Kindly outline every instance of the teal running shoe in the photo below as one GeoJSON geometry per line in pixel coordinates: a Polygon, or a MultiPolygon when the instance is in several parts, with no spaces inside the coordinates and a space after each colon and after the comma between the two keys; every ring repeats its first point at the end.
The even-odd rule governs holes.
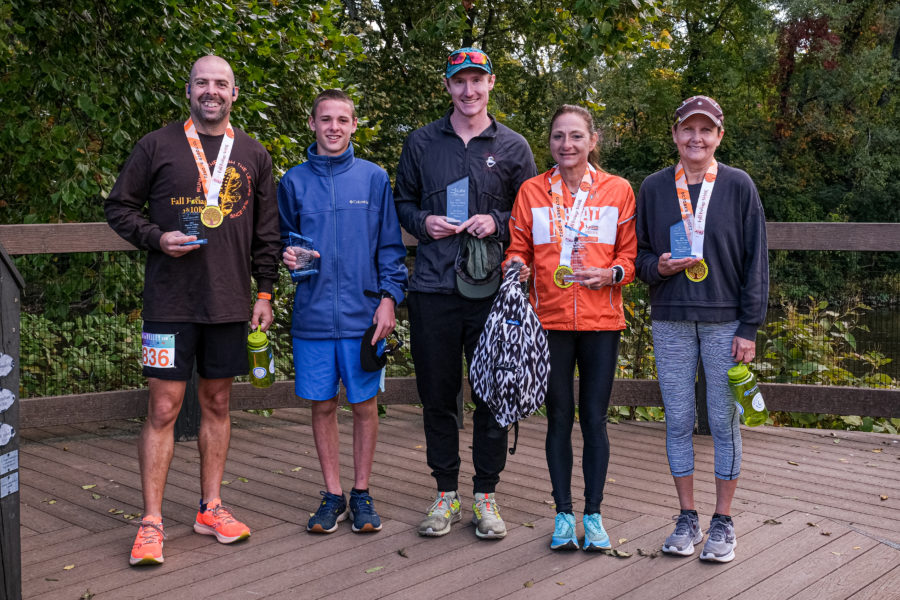
{"type": "Polygon", "coordinates": [[[561,512],[556,514],[554,531],[551,540],[550,548],[553,550],[579,550],[579,544],[576,532],[576,524],[574,515],[567,513],[561,512]]]}
{"type": "Polygon", "coordinates": [[[606,531],[603,526],[601,513],[592,513],[583,516],[583,524],[585,533],[585,537],[583,549],[586,551],[599,551],[611,549],[610,539],[606,531]]]}

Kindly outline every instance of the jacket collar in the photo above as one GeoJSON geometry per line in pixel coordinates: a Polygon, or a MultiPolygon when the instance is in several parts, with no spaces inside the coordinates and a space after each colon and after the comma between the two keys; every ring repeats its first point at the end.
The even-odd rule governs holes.
{"type": "MultiPolygon", "coordinates": [[[[454,108],[451,106],[440,121],[440,127],[443,132],[451,135],[458,136],[458,135],[453,128],[450,118],[453,112],[454,108]]],[[[491,122],[487,128],[475,137],[478,138],[492,138],[496,137],[498,130],[498,125],[494,116],[488,113],[488,116],[491,122]]]]}
{"type": "Polygon", "coordinates": [[[313,143],[307,150],[308,163],[315,174],[321,176],[335,175],[341,173],[350,169],[355,161],[353,145],[351,143],[346,151],[340,155],[334,156],[320,155],[316,153],[317,147],[317,143],[313,143]]]}

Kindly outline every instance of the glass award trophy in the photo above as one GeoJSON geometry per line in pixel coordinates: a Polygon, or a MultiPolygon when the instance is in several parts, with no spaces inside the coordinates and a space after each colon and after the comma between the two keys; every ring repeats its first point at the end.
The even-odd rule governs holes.
{"type": "Polygon", "coordinates": [[[208,243],[206,233],[206,229],[201,220],[201,213],[188,210],[180,212],[179,223],[179,230],[184,234],[190,236],[197,236],[196,240],[187,242],[181,245],[187,246],[190,245],[204,245],[208,243]]]}
{"type": "Polygon", "coordinates": [[[448,185],[446,189],[447,212],[446,217],[446,221],[454,225],[458,225],[468,220],[468,187],[469,180],[467,176],[448,185]]]}
{"type": "Polygon", "coordinates": [[[573,273],[563,275],[563,280],[568,283],[580,283],[590,278],[584,272],[584,256],[585,250],[583,242],[580,239],[575,241],[572,250],[570,265],[573,273]]]}
{"type": "Polygon", "coordinates": [[[292,280],[296,283],[309,276],[319,272],[319,268],[320,256],[313,246],[313,242],[310,238],[291,232],[289,235],[289,246],[297,258],[297,268],[290,271],[292,280]]]}
{"type": "Polygon", "coordinates": [[[691,244],[687,236],[683,222],[680,221],[670,227],[670,251],[672,260],[693,257],[691,244]]]}

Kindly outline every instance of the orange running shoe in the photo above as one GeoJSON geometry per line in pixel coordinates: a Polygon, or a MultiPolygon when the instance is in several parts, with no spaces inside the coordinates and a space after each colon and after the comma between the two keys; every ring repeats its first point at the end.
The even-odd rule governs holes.
{"type": "Polygon", "coordinates": [[[129,561],[131,566],[142,565],[162,564],[164,560],[163,555],[163,541],[166,537],[163,529],[162,518],[148,515],[143,518],[131,552],[129,561]]]}
{"type": "Polygon", "coordinates": [[[250,534],[249,528],[243,523],[235,519],[230,509],[222,505],[220,498],[216,498],[207,503],[205,511],[198,511],[193,528],[195,532],[206,535],[214,535],[220,543],[227,544],[248,538],[250,534]]]}

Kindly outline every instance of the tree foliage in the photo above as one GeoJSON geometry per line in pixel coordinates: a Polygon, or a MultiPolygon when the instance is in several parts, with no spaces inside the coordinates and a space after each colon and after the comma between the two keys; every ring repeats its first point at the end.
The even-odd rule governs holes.
{"type": "Polygon", "coordinates": [[[362,40],[366,58],[350,66],[362,116],[378,126],[378,136],[367,149],[368,155],[392,171],[407,133],[441,116],[449,107],[449,99],[441,83],[445,61],[451,51],[462,46],[476,46],[489,53],[498,79],[491,97],[490,111],[529,140],[541,165],[549,160],[545,142],[548,115],[562,102],[588,103],[598,64],[614,61],[622,52],[636,49],[646,34],[645,26],[659,15],[658,2],[648,0],[510,1],[477,2],[473,0],[405,1],[343,0],[344,10],[343,25],[362,40]]]}
{"type": "Polygon", "coordinates": [[[0,180],[0,203],[3,222],[102,221],[102,200],[114,182],[120,166],[140,136],[188,114],[184,88],[192,62],[206,54],[220,54],[232,63],[241,93],[233,114],[232,122],[250,132],[271,151],[280,169],[298,163],[306,143],[306,115],[313,96],[322,88],[342,85],[341,70],[360,50],[359,39],[342,34],[335,22],[335,6],[327,1],[271,2],[260,0],[233,0],[229,2],[162,0],[75,0],[65,3],[30,0],[8,0],[0,5],[0,98],[0,158],[4,167],[0,180]]]}

